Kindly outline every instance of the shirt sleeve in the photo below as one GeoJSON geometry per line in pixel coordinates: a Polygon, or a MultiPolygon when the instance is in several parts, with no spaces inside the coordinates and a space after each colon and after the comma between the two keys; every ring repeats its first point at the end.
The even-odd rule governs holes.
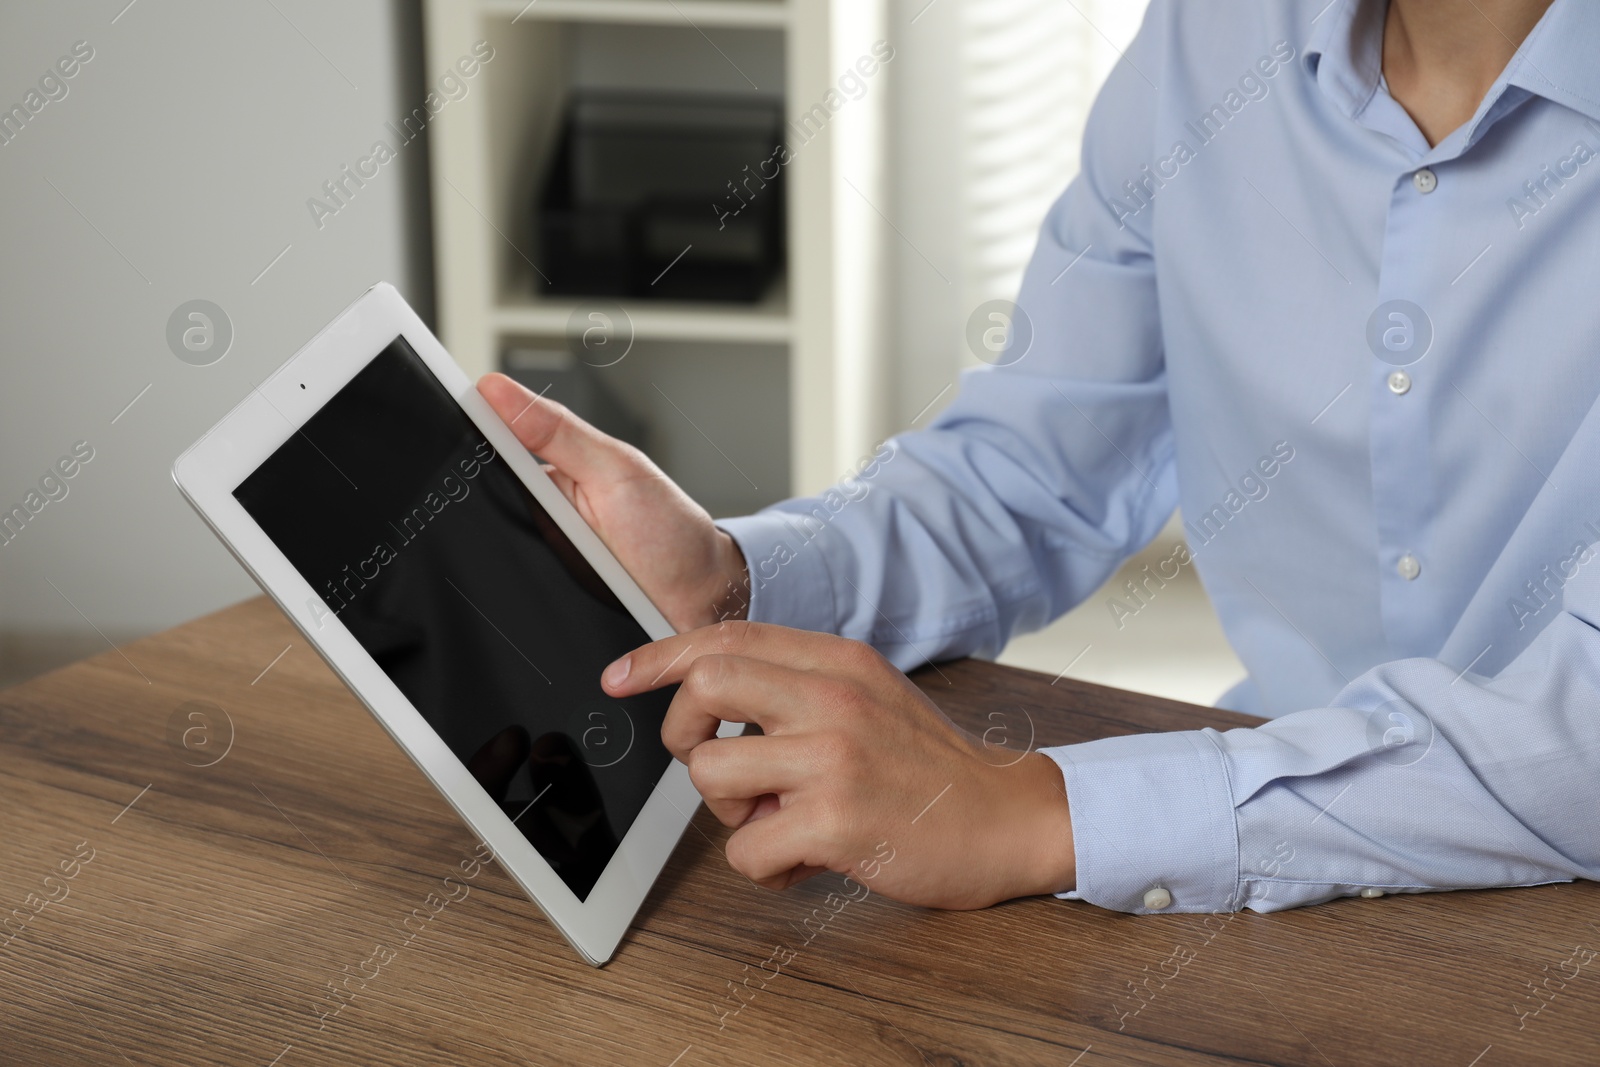
{"type": "Polygon", "coordinates": [[[1563,610],[1525,651],[1493,678],[1459,673],[1432,659],[1399,660],[1379,666],[1349,684],[1330,707],[1291,714],[1256,728],[1127,736],[1045,750],[1061,767],[1068,788],[1079,881],[1071,896],[1122,911],[1275,911],[1350,895],[1529,885],[1600,876],[1600,722],[1593,696],[1600,688],[1600,577],[1572,579],[1564,589],[1563,610]]]}
{"type": "MultiPolygon", "coordinates": [[[[890,438],[826,495],[787,501],[754,515],[719,522],[741,546],[751,573],[749,618],[834,633],[871,643],[903,669],[940,657],[997,654],[1011,634],[1041,627],[1088,596],[1130,555],[1153,538],[1177,504],[1177,491],[1148,214],[1120,218],[1108,204],[1108,192],[1149,157],[1154,91],[1129,63],[1115,71],[1091,113],[1085,140],[1083,171],[1051,209],[1023,280],[1005,351],[986,365],[962,373],[957,398],[928,428],[890,438]]],[[[1146,32],[1129,52],[1145,70],[1142,54],[1160,46],[1146,32]]],[[[979,334],[993,322],[979,308],[979,334]]]]}

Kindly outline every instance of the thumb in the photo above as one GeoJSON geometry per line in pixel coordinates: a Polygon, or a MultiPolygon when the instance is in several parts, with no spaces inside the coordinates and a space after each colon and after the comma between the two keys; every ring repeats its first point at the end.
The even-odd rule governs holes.
{"type": "Polygon", "coordinates": [[[578,482],[594,479],[608,480],[621,476],[630,465],[626,448],[575,415],[562,404],[533,392],[503,374],[491,372],[476,383],[479,392],[529,451],[578,482]]]}

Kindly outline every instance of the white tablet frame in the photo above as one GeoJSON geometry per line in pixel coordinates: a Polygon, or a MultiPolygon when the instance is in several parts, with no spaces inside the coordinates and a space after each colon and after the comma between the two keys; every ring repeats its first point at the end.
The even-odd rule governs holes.
{"type": "MultiPolygon", "coordinates": [[[[701,801],[684,765],[673,759],[586,900],[579,900],[303,577],[232,495],[235,488],[397,337],[403,337],[653,640],[676,632],[572,506],[393,286],[380,282],[355,301],[174,462],[173,477],[182,494],[477,835],[585,960],[597,967],[609,960],[701,801]]],[[[738,724],[723,724],[724,737],[738,733],[738,724]]]]}

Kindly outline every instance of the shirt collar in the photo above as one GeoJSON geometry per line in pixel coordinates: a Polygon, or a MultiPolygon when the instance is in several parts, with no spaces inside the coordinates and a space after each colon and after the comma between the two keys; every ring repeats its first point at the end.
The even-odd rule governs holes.
{"type": "MultiPolygon", "coordinates": [[[[1600,63],[1593,58],[1600,43],[1600,5],[1591,0],[1555,0],[1520,48],[1467,127],[1466,142],[1477,141],[1477,134],[1510,109],[1499,100],[1509,86],[1551,100],[1600,121],[1600,63]]],[[[1380,90],[1383,29],[1388,0],[1335,0],[1315,18],[1303,61],[1321,89],[1348,117],[1357,118],[1380,90]]]]}
{"type": "Polygon", "coordinates": [[[1590,0],[1556,0],[1531,33],[1508,67],[1508,82],[1570,108],[1594,120],[1600,120],[1600,63],[1595,56],[1600,44],[1600,5],[1590,0]]]}
{"type": "Polygon", "coordinates": [[[1333,0],[1314,18],[1312,35],[1302,60],[1322,91],[1350,118],[1358,116],[1379,89],[1382,80],[1381,61],[1383,21],[1386,10],[1386,0],[1333,0]]]}

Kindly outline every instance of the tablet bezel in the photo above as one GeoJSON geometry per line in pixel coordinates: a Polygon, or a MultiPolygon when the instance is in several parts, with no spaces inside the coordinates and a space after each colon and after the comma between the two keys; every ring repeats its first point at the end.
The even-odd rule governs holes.
{"type": "MultiPolygon", "coordinates": [[[[653,641],[676,632],[480,394],[429,329],[390,284],[379,283],[354,302],[175,461],[173,480],[197,512],[413,761],[584,959],[597,967],[609,960],[701,801],[681,761],[671,762],[585,901],[579,900],[303,577],[233,496],[234,489],[397,337],[403,337],[653,641]]],[[[722,735],[738,733],[738,724],[723,724],[722,735]]]]}

